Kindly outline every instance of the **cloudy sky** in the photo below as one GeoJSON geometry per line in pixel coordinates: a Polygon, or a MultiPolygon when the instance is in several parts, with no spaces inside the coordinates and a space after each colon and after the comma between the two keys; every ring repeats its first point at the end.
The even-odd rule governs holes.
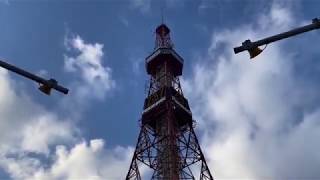
{"type": "Polygon", "coordinates": [[[164,12],[164,22],[170,27],[176,51],[185,59],[182,86],[185,95],[189,100],[194,118],[197,122],[196,131],[209,166],[213,175],[217,179],[320,179],[320,94],[318,90],[320,86],[320,31],[311,32],[283,41],[268,46],[264,52],[252,62],[247,53],[233,55],[233,48],[248,38],[254,40],[310,23],[313,18],[320,17],[320,2],[313,0],[285,0],[281,1],[245,0],[122,0],[118,1],[114,0],[0,0],[0,58],[47,78],[53,77],[70,89],[70,94],[66,96],[56,92],[49,96],[41,94],[36,84],[0,68],[0,179],[61,180],[88,179],[97,180],[104,179],[113,180],[124,179],[128,169],[139,131],[139,120],[145,95],[146,75],[144,67],[144,58],[152,52],[154,45],[154,28],[161,23],[161,8],[164,12]]]}

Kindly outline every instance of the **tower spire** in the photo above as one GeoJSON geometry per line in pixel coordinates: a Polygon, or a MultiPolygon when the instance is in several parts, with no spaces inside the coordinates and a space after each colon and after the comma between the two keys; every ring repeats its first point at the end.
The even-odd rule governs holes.
{"type": "Polygon", "coordinates": [[[172,48],[173,46],[173,44],[170,37],[170,30],[167,25],[163,24],[159,25],[156,29],[156,42],[155,49],[162,48],[172,48]]]}

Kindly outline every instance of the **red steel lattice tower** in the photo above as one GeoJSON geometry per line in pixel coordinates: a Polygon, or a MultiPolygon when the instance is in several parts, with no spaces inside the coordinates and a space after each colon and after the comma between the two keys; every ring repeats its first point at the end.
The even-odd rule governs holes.
{"type": "Polygon", "coordinates": [[[174,51],[170,36],[170,30],[164,23],[156,28],[156,42],[154,52],[146,58],[146,68],[147,72],[150,76],[150,83],[148,89],[148,93],[144,103],[141,121],[141,129],[138,137],[138,141],[136,147],[128,173],[125,180],[141,180],[141,175],[139,169],[142,169],[140,165],[145,165],[153,170],[152,172],[151,179],[160,180],[170,180],[193,179],[197,177],[202,180],[213,180],[212,176],[206,162],[194,130],[194,122],[187,99],[183,95],[179,79],[182,74],[183,64],[183,59],[174,51]],[[194,176],[194,171],[197,167],[198,176],[194,176]]]}

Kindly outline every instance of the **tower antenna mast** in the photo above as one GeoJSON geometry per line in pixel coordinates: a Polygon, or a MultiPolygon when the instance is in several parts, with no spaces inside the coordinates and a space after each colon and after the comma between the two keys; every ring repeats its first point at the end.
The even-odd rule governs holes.
{"type": "Polygon", "coordinates": [[[161,24],[164,24],[164,4],[161,8],[161,24]]]}
{"type": "Polygon", "coordinates": [[[179,78],[182,74],[183,64],[184,60],[173,48],[170,36],[170,29],[163,23],[156,28],[156,44],[153,53],[146,58],[145,62],[146,70],[150,78],[150,82],[147,97],[145,98],[141,121],[141,128],[136,146],[127,176],[125,180],[141,180],[140,170],[144,164],[153,171],[151,180],[194,180],[197,176],[201,180],[213,180],[212,176],[201,149],[196,135],[194,131],[194,122],[188,101],[184,96],[180,84],[179,78]],[[194,171],[197,167],[199,171],[194,171]],[[197,172],[196,176],[192,174],[197,172]]]}

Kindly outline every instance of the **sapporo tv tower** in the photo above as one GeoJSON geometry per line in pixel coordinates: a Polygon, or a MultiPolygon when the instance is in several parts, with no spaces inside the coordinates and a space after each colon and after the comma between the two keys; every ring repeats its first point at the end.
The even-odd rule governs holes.
{"type": "Polygon", "coordinates": [[[138,141],[136,147],[129,170],[125,180],[141,180],[140,170],[143,165],[152,169],[151,179],[158,180],[175,180],[194,179],[196,177],[202,180],[213,180],[212,176],[206,162],[194,130],[194,122],[187,99],[183,95],[178,76],[182,76],[183,60],[175,51],[170,38],[170,30],[164,23],[156,28],[156,43],[154,51],[151,55],[146,58],[146,68],[147,72],[150,76],[150,82],[147,96],[145,100],[141,120],[141,129],[138,137],[138,141]]]}

